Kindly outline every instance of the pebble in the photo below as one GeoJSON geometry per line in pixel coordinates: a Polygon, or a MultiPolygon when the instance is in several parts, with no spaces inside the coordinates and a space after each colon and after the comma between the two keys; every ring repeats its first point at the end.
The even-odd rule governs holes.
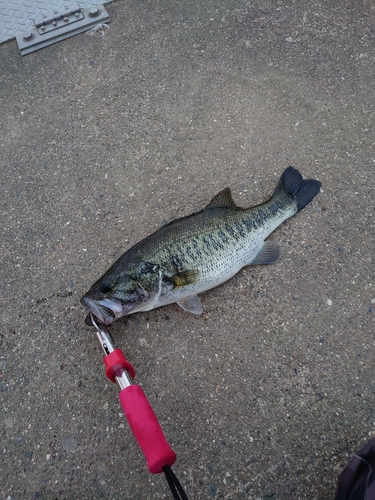
{"type": "Polygon", "coordinates": [[[216,485],[212,484],[214,485],[211,485],[210,489],[210,493],[211,497],[214,497],[216,495],[217,489],[216,485]]]}

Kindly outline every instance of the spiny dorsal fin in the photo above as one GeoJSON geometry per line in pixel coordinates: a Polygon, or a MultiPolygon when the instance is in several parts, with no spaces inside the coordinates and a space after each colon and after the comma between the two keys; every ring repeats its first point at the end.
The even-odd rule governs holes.
{"type": "Polygon", "coordinates": [[[240,208],[234,203],[231,192],[230,188],[225,188],[216,195],[213,198],[210,202],[205,208],[206,209],[219,208],[240,208]]]}

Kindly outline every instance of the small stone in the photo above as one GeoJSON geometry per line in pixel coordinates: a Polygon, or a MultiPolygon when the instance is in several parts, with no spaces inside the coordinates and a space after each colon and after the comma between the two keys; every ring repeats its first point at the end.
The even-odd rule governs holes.
{"type": "Polygon", "coordinates": [[[332,306],[333,303],[331,299],[327,299],[327,304],[328,306],[332,306]]]}
{"type": "Polygon", "coordinates": [[[212,484],[210,487],[210,493],[211,497],[214,497],[216,495],[217,489],[216,485],[212,484]]]}

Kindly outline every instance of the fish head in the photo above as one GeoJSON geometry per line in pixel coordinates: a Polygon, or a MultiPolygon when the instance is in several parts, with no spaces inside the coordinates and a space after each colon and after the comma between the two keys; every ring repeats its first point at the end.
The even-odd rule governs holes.
{"type": "Polygon", "coordinates": [[[103,325],[108,325],[123,316],[145,309],[149,303],[153,300],[159,289],[159,266],[141,264],[131,274],[122,271],[118,273],[108,272],[99,279],[82,298],[81,302],[89,312],[91,312],[103,325]]]}

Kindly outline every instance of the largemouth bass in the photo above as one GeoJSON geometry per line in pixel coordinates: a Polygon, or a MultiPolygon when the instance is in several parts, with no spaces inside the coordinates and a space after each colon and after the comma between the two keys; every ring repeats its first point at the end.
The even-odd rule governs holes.
{"type": "Polygon", "coordinates": [[[281,247],[278,242],[266,239],[280,224],[300,211],[313,199],[320,189],[321,183],[316,180],[303,180],[302,175],[292,167],[288,167],[282,175],[271,199],[260,205],[249,208],[238,207],[233,201],[230,189],[226,188],[217,194],[203,210],[188,216],[170,222],[132,247],[115,262],[99,279],[81,299],[82,304],[103,324],[108,325],[122,316],[141,311],[147,311],[176,302],[181,308],[195,314],[203,313],[199,294],[213,288],[233,277],[244,265],[271,264],[280,259],[281,247]]]}

